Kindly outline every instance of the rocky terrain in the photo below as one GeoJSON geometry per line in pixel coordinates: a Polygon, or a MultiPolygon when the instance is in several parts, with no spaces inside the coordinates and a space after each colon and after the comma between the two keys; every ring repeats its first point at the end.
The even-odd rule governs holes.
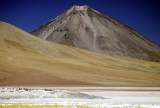
{"type": "Polygon", "coordinates": [[[112,18],[102,14],[96,11],[90,7],[88,6],[74,6],[68,10],[61,15],[40,27],[32,32],[30,33],[32,34],[43,39],[58,43],[75,47],[87,50],[104,54],[116,55],[126,57],[134,58],[142,60],[156,61],[160,61],[160,48],[158,45],[146,38],[142,35],[133,29],[112,18]]]}

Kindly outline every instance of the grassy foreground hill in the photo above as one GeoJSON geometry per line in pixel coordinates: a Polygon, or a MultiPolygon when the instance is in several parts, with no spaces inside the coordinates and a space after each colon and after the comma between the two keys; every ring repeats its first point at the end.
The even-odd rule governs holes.
{"type": "Polygon", "coordinates": [[[58,44],[47,41],[36,37],[31,35],[16,27],[6,23],[0,21],[0,86],[61,86],[160,86],[160,62],[152,62],[132,59],[128,58],[124,58],[116,56],[105,55],[87,51],[76,48],[58,44]]]}

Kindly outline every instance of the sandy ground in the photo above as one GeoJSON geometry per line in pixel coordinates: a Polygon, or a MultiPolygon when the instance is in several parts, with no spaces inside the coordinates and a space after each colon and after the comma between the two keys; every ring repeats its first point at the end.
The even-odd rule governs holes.
{"type": "Polygon", "coordinates": [[[45,103],[45,102],[43,103],[8,103],[10,104],[6,103],[0,104],[0,107],[5,108],[159,108],[160,106],[160,105],[150,104],[149,105],[143,104],[115,104],[99,103],[101,104],[93,103],[80,103],[82,102],[77,103],[71,102],[72,103],[64,102],[49,103],[45,103]]]}

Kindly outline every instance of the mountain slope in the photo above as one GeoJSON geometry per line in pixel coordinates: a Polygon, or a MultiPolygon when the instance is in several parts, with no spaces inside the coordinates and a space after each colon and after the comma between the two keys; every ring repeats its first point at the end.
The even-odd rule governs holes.
{"type": "Polygon", "coordinates": [[[61,15],[47,23],[43,25],[39,28],[32,32],[30,33],[32,34],[43,39],[58,43],[75,47],[87,50],[104,54],[116,55],[133,58],[152,61],[160,61],[160,47],[143,36],[131,28],[117,21],[94,10],[88,6],[73,6],[72,8],[65,12],[61,15]]]}
{"type": "Polygon", "coordinates": [[[0,85],[3,86],[29,85],[46,86],[160,86],[160,63],[156,62],[151,62],[120,57],[105,55],[87,51],[76,48],[71,47],[50,42],[36,37],[29,34],[11,25],[0,21],[0,85]]]}

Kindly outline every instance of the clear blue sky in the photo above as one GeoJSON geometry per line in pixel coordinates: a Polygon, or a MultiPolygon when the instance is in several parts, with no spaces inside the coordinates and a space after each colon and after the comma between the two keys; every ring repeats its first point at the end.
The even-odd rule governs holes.
{"type": "Polygon", "coordinates": [[[127,25],[139,32],[154,42],[160,45],[160,0],[0,0],[0,21],[3,21],[9,23],[18,27],[28,32],[30,32],[34,30],[43,24],[58,16],[68,9],[74,5],[81,5],[79,6],[87,5],[96,10],[108,16],[110,16],[127,25]]]}

